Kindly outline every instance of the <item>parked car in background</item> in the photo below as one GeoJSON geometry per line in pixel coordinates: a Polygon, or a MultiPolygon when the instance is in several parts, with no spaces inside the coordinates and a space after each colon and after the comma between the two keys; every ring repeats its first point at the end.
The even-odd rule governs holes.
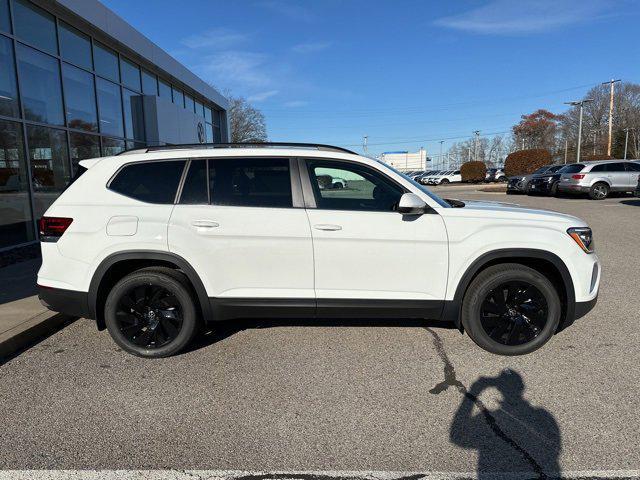
{"type": "Polygon", "coordinates": [[[634,194],[636,197],[640,197],[640,177],[639,175],[638,180],[634,194]]]}
{"type": "Polygon", "coordinates": [[[506,182],[507,178],[505,174],[503,169],[499,168],[488,168],[485,177],[485,181],[490,182],[506,182]]]}
{"type": "Polygon", "coordinates": [[[522,175],[509,177],[507,185],[507,194],[520,193],[527,193],[528,191],[530,181],[538,176],[546,174],[555,173],[565,165],[548,165],[542,167],[528,175],[522,175]]]}
{"type": "Polygon", "coordinates": [[[441,172],[439,175],[427,178],[427,184],[432,185],[439,185],[444,184],[461,182],[462,180],[460,170],[452,170],[450,171],[441,172]]]}
{"type": "Polygon", "coordinates": [[[435,170],[431,170],[433,171],[428,171],[418,177],[414,178],[416,179],[414,180],[423,185],[427,185],[428,183],[428,179],[434,176],[436,176],[442,173],[442,172],[435,170]]]}
{"type": "Polygon", "coordinates": [[[561,177],[562,173],[577,173],[583,168],[583,164],[567,164],[554,171],[549,171],[546,173],[538,175],[531,179],[528,185],[528,189],[526,193],[529,195],[534,194],[556,196],[558,192],[558,184],[561,177]]]}
{"type": "Polygon", "coordinates": [[[560,170],[561,175],[557,186],[558,192],[573,194],[587,193],[591,199],[598,200],[606,198],[612,192],[633,192],[636,188],[640,174],[640,163],[634,161],[614,160],[602,160],[585,162],[566,166],[574,168],[560,170]]]}

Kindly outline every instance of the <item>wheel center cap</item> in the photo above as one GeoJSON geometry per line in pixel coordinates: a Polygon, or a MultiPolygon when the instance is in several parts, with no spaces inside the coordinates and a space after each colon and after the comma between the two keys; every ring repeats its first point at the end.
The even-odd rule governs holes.
{"type": "Polygon", "coordinates": [[[157,326],[159,322],[159,318],[158,317],[154,311],[150,310],[146,315],[149,323],[149,328],[154,330],[157,326]]]}
{"type": "Polygon", "coordinates": [[[516,309],[514,308],[510,308],[509,307],[508,312],[511,317],[514,317],[518,315],[518,313],[516,309]]]}

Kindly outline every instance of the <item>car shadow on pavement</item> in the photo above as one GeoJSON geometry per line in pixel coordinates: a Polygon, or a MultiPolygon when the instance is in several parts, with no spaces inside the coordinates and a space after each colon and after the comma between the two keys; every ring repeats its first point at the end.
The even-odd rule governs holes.
{"type": "Polygon", "coordinates": [[[620,202],[621,204],[626,205],[632,206],[636,206],[640,207],[640,199],[634,199],[632,200],[624,200],[620,202]]]}
{"type": "Polygon", "coordinates": [[[463,398],[450,426],[450,439],[452,443],[465,449],[477,450],[478,455],[477,478],[495,477],[497,473],[527,473],[536,478],[561,478],[559,455],[561,451],[561,436],[559,426],[553,415],[546,409],[531,405],[524,396],[525,384],[520,374],[512,370],[504,370],[500,375],[493,377],[480,377],[467,389],[463,387],[463,398]],[[497,390],[501,398],[497,401],[490,397],[490,403],[480,399],[482,393],[490,389],[497,390]]]}
{"type": "Polygon", "coordinates": [[[264,319],[242,319],[218,322],[208,325],[181,354],[183,354],[207,347],[232,336],[237,333],[249,329],[260,329],[278,327],[395,327],[412,327],[421,328],[430,327],[452,329],[456,328],[452,322],[420,319],[342,319],[313,319],[303,318],[301,319],[280,319],[276,320],[264,319]]]}

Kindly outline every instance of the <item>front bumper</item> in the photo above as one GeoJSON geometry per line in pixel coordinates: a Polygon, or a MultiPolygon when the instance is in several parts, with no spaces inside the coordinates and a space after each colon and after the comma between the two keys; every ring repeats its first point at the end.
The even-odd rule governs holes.
{"type": "Polygon", "coordinates": [[[82,292],[55,288],[39,285],[37,285],[38,289],[38,295],[40,303],[50,310],[74,317],[91,318],[89,307],[88,292],[82,292]]]}
{"type": "Polygon", "coordinates": [[[582,302],[576,302],[574,317],[576,320],[584,316],[590,312],[594,308],[597,303],[598,295],[596,295],[593,299],[588,301],[582,302]]]}
{"type": "Polygon", "coordinates": [[[547,181],[541,182],[537,182],[533,181],[529,183],[528,193],[539,194],[549,194],[553,183],[545,182],[547,181]]]}

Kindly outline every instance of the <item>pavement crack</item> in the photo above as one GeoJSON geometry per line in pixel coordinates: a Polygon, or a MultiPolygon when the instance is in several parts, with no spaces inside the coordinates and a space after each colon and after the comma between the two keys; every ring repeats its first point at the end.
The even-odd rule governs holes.
{"type": "Polygon", "coordinates": [[[531,467],[539,479],[549,479],[540,465],[526,449],[521,446],[504,431],[500,427],[490,411],[478,397],[469,392],[467,387],[460,381],[456,377],[455,367],[448,356],[442,340],[438,334],[429,327],[425,329],[432,335],[434,346],[440,358],[444,365],[444,375],[445,379],[429,390],[430,393],[436,395],[441,393],[451,387],[455,388],[460,393],[473,403],[480,411],[493,434],[520,454],[531,467]]]}

